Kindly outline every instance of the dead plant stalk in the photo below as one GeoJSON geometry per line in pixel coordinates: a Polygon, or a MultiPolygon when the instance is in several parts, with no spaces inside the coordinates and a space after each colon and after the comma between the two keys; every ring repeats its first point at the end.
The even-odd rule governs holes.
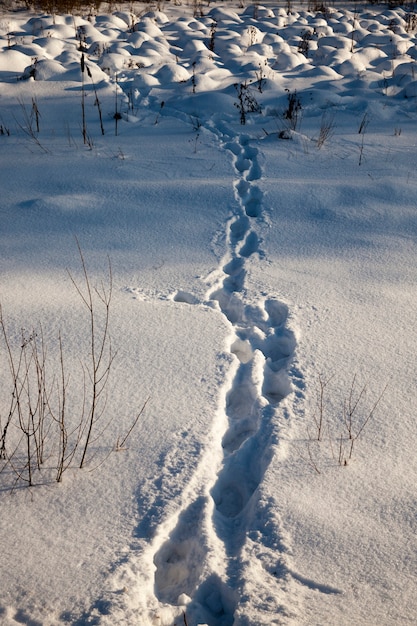
{"type": "Polygon", "coordinates": [[[86,435],[80,465],[80,469],[84,465],[94,426],[103,413],[107,400],[105,392],[114,358],[109,331],[110,307],[112,298],[113,280],[110,259],[108,259],[108,279],[109,283],[107,288],[102,281],[100,287],[92,288],[83,253],[78,240],[76,240],[82,268],[84,287],[83,289],[68,270],[69,276],[77,292],[88,311],[90,331],[90,353],[89,358],[90,364],[86,371],[91,384],[90,406],[85,427],[86,435]],[[104,306],[104,321],[99,329],[98,314],[96,307],[96,297],[98,302],[104,306]]]}

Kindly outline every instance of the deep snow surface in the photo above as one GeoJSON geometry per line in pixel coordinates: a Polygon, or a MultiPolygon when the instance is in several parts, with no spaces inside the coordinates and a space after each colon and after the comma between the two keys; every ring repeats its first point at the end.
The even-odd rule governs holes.
{"type": "MultiPolygon", "coordinates": [[[[29,332],[41,323],[51,362],[58,366],[60,332],[69,379],[68,396],[74,415],[82,397],[82,364],[88,357],[88,319],[66,269],[81,281],[78,238],[93,286],[106,280],[107,256],[111,261],[114,284],[110,329],[115,356],[105,417],[108,428],[93,444],[86,468],[68,468],[60,485],[52,481],[56,450],[30,488],[16,476],[12,444],[18,440],[17,424],[8,434],[8,454],[0,467],[1,504],[0,621],[5,626],[199,624],[212,626],[408,624],[416,623],[416,422],[414,417],[416,243],[416,39],[410,12],[368,6],[317,13],[297,7],[290,13],[274,5],[241,8],[218,3],[197,11],[190,6],[136,7],[87,17],[4,13],[0,16],[1,305],[11,345],[18,351],[22,328],[29,332]],[[124,450],[113,449],[148,396],[149,401],[124,450]],[[354,449],[349,459],[349,397],[351,406],[354,449]],[[101,134],[96,97],[100,100],[105,135],[101,134]],[[82,134],[82,100],[85,104],[86,144],[82,134]],[[317,442],[317,422],[323,417],[322,439],[317,442]],[[81,73],[81,51],[91,76],[81,73]]],[[[3,433],[10,393],[5,374],[2,384],[1,427],[3,433]]]]}

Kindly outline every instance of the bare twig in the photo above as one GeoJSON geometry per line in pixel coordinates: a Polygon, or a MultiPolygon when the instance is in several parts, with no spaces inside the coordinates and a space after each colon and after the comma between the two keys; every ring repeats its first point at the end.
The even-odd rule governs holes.
{"type": "Polygon", "coordinates": [[[84,291],[68,271],[69,276],[77,292],[88,311],[90,331],[90,366],[86,370],[91,385],[89,413],[87,417],[86,434],[80,466],[81,469],[84,464],[95,422],[101,417],[106,401],[100,410],[101,395],[105,392],[115,354],[113,354],[109,332],[110,308],[113,284],[112,271],[110,260],[108,258],[108,286],[101,284],[100,288],[92,288],[83,253],[78,239],[76,239],[82,270],[84,282],[84,291]],[[98,326],[97,298],[104,308],[104,321],[100,330],[98,326]]]}
{"type": "Polygon", "coordinates": [[[324,423],[324,406],[325,390],[327,386],[332,379],[333,375],[329,378],[324,378],[322,374],[318,374],[318,386],[316,402],[316,410],[313,414],[313,419],[315,423],[316,427],[316,438],[319,442],[322,440],[324,423]]]}
{"type": "Polygon", "coordinates": [[[137,423],[139,419],[143,413],[149,400],[150,400],[150,396],[148,396],[148,397],[142,406],[140,410],[136,416],[133,422],[126,435],[120,440],[120,436],[117,440],[115,449],[118,451],[123,449],[125,444],[127,440],[137,423]]]}
{"type": "MultiPolygon", "coordinates": [[[[16,118],[14,118],[18,126],[44,153],[48,154],[49,150],[43,146],[40,142],[35,130],[33,126],[33,100],[32,103],[32,109],[30,115],[28,112],[24,103],[22,99],[18,98],[18,102],[20,106],[23,115],[24,123],[20,123],[16,118]]],[[[37,126],[38,131],[39,129],[39,112],[36,105],[37,116],[36,114],[37,126]]]]}

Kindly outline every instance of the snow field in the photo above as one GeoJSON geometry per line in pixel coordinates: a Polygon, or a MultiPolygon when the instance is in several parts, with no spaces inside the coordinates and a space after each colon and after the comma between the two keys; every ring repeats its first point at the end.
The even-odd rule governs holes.
{"type": "Polygon", "coordinates": [[[118,350],[107,411],[114,418],[93,451],[106,460],[97,471],[71,471],[62,484],[9,491],[4,470],[0,475],[3,490],[0,618],[6,624],[171,624],[184,622],[214,626],[288,624],[406,624],[415,622],[415,424],[412,399],[415,334],[415,34],[407,10],[382,7],[334,8],[323,14],[296,8],[290,14],[274,5],[245,7],[217,4],[197,15],[186,5],[132,14],[128,9],[91,17],[4,13],[0,21],[1,49],[0,152],[2,179],[0,299],[14,334],[41,319],[53,356],[60,328],[65,334],[66,359],[74,377],[89,337],[66,268],[80,276],[74,236],[79,238],[93,282],[100,280],[109,254],[115,281],[112,327],[118,350]],[[355,378],[367,388],[358,423],[388,382],[375,414],[358,440],[347,468],[338,465],[336,447],[343,424],[343,408],[355,378]],[[313,436],[319,374],[330,381],[325,396],[326,436],[318,443],[313,436]],[[130,426],[132,412],[150,395],[150,402],[125,451],[110,453],[118,435],[130,426]],[[324,112],[332,121],[330,137],[318,148],[324,112]],[[81,97],[85,102],[87,145],[82,144],[81,97]],[[34,131],[34,102],[40,111],[40,132],[34,131]],[[100,132],[97,97],[103,112],[104,136],[100,132]],[[92,77],[80,74],[81,53],[92,77]]]}

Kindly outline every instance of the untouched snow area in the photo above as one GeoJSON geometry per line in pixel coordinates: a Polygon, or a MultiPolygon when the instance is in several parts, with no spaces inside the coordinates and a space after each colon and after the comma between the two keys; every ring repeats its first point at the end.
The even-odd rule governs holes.
{"type": "Polygon", "coordinates": [[[8,343],[15,356],[42,331],[54,390],[60,375],[60,340],[66,377],[68,430],[76,426],[88,374],[90,332],[88,313],[70,278],[83,285],[78,239],[92,288],[108,285],[107,264],[110,258],[113,280],[109,330],[114,353],[105,412],[94,429],[84,468],[79,469],[79,450],[58,484],[55,479],[59,445],[51,443],[56,424],[46,433],[47,458],[29,486],[18,419],[5,430],[12,392],[6,346],[2,337],[1,425],[0,496],[1,501],[0,622],[4,626],[206,624],[210,626],[415,624],[417,619],[416,447],[415,388],[417,249],[417,143],[416,18],[410,11],[379,6],[336,7],[322,13],[296,6],[289,12],[276,5],[239,7],[234,3],[150,7],[137,3],[109,14],[55,16],[3,11],[0,16],[1,305],[8,343]],[[116,448],[148,398],[147,404],[121,451],[116,448]]]}

